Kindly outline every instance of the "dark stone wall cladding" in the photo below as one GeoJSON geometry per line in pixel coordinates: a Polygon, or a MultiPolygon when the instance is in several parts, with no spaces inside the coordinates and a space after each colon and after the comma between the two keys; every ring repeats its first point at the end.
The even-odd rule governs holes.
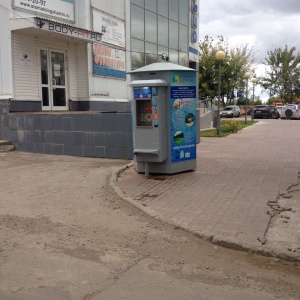
{"type": "MultiPolygon", "coordinates": [[[[0,138],[13,142],[16,149],[20,151],[41,153],[105,158],[124,159],[132,159],[133,155],[132,144],[132,117],[130,112],[113,112],[109,113],[93,112],[89,111],[84,113],[77,112],[64,114],[50,113],[49,114],[19,113],[0,114],[1,121],[0,128],[0,138]]],[[[1,105],[0,109],[3,109],[1,105]]]]}

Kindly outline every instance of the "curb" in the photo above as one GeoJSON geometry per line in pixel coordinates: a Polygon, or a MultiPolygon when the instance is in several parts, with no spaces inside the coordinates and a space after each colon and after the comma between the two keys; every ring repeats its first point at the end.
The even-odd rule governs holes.
{"type": "Polygon", "coordinates": [[[285,251],[280,247],[270,246],[266,245],[259,246],[239,241],[234,238],[226,237],[217,234],[213,234],[200,230],[198,231],[192,230],[188,227],[165,219],[161,216],[155,213],[151,210],[144,206],[125,194],[117,185],[118,178],[122,172],[131,167],[133,167],[133,162],[132,162],[113,171],[110,177],[109,183],[110,187],[114,190],[118,197],[123,200],[142,211],[149,216],[163,223],[167,224],[172,225],[183,230],[219,246],[235,250],[248,252],[249,253],[253,253],[268,257],[272,257],[283,260],[291,262],[300,262],[300,257],[299,253],[289,252],[291,251],[285,251]]]}

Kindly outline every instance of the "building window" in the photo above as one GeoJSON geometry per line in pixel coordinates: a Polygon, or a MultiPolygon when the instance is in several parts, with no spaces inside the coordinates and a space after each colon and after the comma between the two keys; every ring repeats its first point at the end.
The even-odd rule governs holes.
{"type": "Polygon", "coordinates": [[[144,7],[144,0],[131,0],[131,3],[136,4],[140,6],[144,7]]]}
{"type": "Polygon", "coordinates": [[[144,16],[144,9],[136,6],[135,5],[131,5],[131,15],[135,17],[131,17],[131,36],[137,38],[144,40],[145,23],[144,16]]]}
{"type": "MultiPolygon", "coordinates": [[[[147,0],[145,2],[145,8],[155,12],[157,12],[157,0],[147,0]]],[[[158,0],[159,1],[161,0],[158,0]]]]}
{"type": "Polygon", "coordinates": [[[151,42],[158,44],[157,43],[157,14],[150,12],[146,10],[145,13],[145,40],[151,42]]]}
{"type": "Polygon", "coordinates": [[[183,24],[187,26],[189,26],[189,0],[180,0],[179,3],[179,23],[183,24]]]}
{"type": "Polygon", "coordinates": [[[145,56],[144,41],[142,41],[132,38],[131,41],[131,57],[132,69],[136,69],[141,67],[145,65],[145,56]]]}
{"type": "Polygon", "coordinates": [[[179,0],[170,0],[169,3],[169,18],[173,20],[178,22],[179,12],[179,0]]]}
{"type": "Polygon", "coordinates": [[[158,16],[158,29],[159,27],[158,34],[158,43],[159,45],[168,46],[169,34],[168,23],[168,19],[164,17],[160,16],[158,16]]]}
{"type": "Polygon", "coordinates": [[[179,50],[182,51],[187,51],[186,45],[187,45],[189,41],[188,40],[189,28],[186,26],[179,24],[179,50]]]}
{"type": "Polygon", "coordinates": [[[132,61],[131,68],[134,69],[161,60],[157,57],[164,53],[168,55],[171,62],[178,63],[184,66],[188,66],[189,28],[189,0],[131,0],[131,55],[132,61]]]}
{"type": "Polygon", "coordinates": [[[173,63],[178,64],[178,51],[173,49],[169,49],[169,61],[173,63]]]}
{"type": "Polygon", "coordinates": [[[157,46],[156,44],[146,43],[145,44],[145,49],[146,55],[145,53],[146,61],[146,65],[156,62],[157,62],[157,46]]]}
{"type": "Polygon", "coordinates": [[[169,32],[169,47],[171,48],[178,49],[179,32],[178,31],[178,23],[171,20],[169,20],[169,27],[171,30],[169,32]]]}
{"type": "Polygon", "coordinates": [[[168,11],[169,13],[168,7],[169,3],[168,5],[168,0],[158,0],[158,14],[160,14],[160,15],[168,17],[168,11]]]}

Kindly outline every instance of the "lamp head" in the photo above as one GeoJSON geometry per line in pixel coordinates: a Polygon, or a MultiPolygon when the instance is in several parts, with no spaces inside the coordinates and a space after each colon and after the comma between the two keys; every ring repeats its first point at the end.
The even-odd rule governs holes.
{"type": "Polygon", "coordinates": [[[215,56],[216,60],[220,62],[224,60],[225,59],[225,55],[224,51],[220,50],[216,52],[215,56]]]}
{"type": "Polygon", "coordinates": [[[257,80],[254,76],[251,81],[253,84],[256,84],[257,80]]]}
{"type": "Polygon", "coordinates": [[[244,75],[244,79],[247,79],[248,80],[250,76],[250,72],[248,70],[244,75]]]}

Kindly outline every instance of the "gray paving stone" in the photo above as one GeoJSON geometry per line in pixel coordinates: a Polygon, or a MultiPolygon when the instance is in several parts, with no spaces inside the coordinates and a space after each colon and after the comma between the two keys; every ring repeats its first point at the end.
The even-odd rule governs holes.
{"type": "Polygon", "coordinates": [[[280,192],[286,191],[288,187],[298,183],[300,167],[300,135],[293,134],[299,130],[299,121],[291,122],[283,120],[262,120],[256,124],[243,130],[239,133],[223,138],[201,138],[201,143],[197,145],[197,169],[193,172],[187,172],[171,175],[164,174],[147,177],[142,174],[138,174],[133,167],[124,171],[119,178],[117,183],[120,189],[136,203],[146,205],[146,210],[166,221],[179,225],[201,235],[204,231],[208,237],[232,241],[237,244],[251,245],[258,248],[262,243],[257,239],[264,237],[271,217],[268,213],[270,207],[266,204],[270,201],[276,202],[280,192]]]}

